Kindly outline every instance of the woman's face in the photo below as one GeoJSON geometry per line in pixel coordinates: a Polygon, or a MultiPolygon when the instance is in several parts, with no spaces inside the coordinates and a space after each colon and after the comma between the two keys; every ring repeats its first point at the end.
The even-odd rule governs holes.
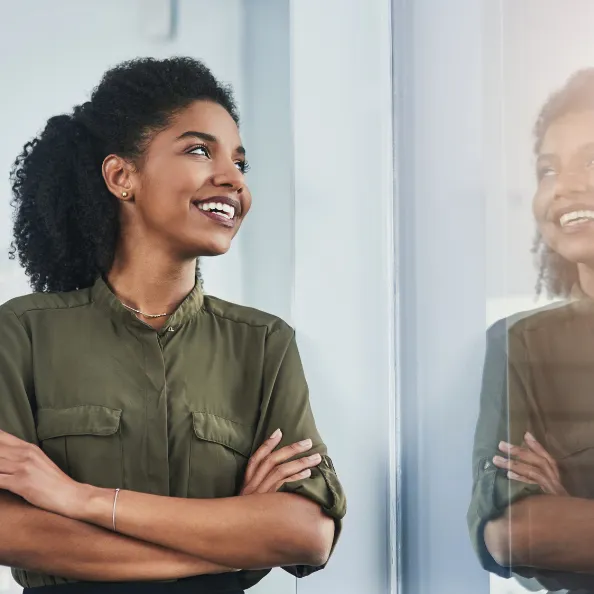
{"type": "Polygon", "coordinates": [[[251,196],[245,181],[245,154],[236,124],[227,111],[215,102],[197,101],[177,115],[169,127],[155,135],[145,151],[140,168],[133,176],[132,188],[133,202],[124,206],[123,233],[126,233],[126,224],[141,225],[140,235],[151,239],[151,245],[159,244],[171,252],[173,257],[184,258],[219,255],[226,252],[251,206],[251,196]]]}
{"type": "Polygon", "coordinates": [[[539,230],[546,244],[553,250],[571,262],[594,265],[594,110],[571,113],[561,117],[553,122],[546,131],[537,159],[537,171],[538,185],[533,204],[533,210],[539,230]]]}

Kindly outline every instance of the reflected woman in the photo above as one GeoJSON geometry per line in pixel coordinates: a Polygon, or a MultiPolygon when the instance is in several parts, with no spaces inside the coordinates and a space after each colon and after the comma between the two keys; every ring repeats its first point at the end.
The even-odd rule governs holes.
{"type": "Polygon", "coordinates": [[[198,273],[198,258],[226,253],[251,206],[246,158],[238,130],[238,115],[230,89],[220,84],[202,63],[188,58],[133,60],[108,71],[88,101],[69,114],[51,118],[40,135],[25,146],[12,171],[15,213],[13,253],[18,256],[35,292],[0,306],[0,564],[12,566],[15,579],[29,592],[142,592],[152,581],[150,592],[243,592],[278,565],[301,577],[324,566],[336,541],[346,500],[314,421],[293,330],[274,316],[204,295],[198,273]]]}
{"type": "Polygon", "coordinates": [[[535,249],[541,268],[537,290],[547,289],[551,296],[563,298],[558,304],[497,322],[489,331],[478,424],[473,455],[474,487],[468,518],[471,537],[485,569],[506,577],[512,573],[537,578],[541,585],[555,591],[563,588],[578,592],[594,592],[594,466],[594,69],[577,72],[544,106],[535,127],[537,188],[532,205],[538,231],[535,249]]]}

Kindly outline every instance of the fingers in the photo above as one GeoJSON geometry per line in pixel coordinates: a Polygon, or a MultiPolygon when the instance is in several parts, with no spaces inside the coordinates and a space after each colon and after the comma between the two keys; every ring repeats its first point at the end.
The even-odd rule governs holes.
{"type": "Polygon", "coordinates": [[[531,433],[527,432],[525,436],[525,442],[529,449],[536,454],[542,457],[546,461],[554,475],[555,475],[557,479],[560,479],[560,475],[557,463],[541,444],[534,438],[531,433]]]}
{"type": "MultiPolygon", "coordinates": [[[[259,493],[276,492],[281,485],[291,477],[305,473],[309,476],[312,474],[310,469],[320,464],[321,458],[320,453],[305,457],[279,465],[266,477],[258,487],[255,492],[259,493]]],[[[306,478],[304,475],[302,478],[306,478]]]]}
{"type": "MultiPolygon", "coordinates": [[[[535,467],[545,476],[551,481],[558,481],[560,478],[556,463],[547,453],[547,457],[528,447],[528,443],[523,444],[523,446],[515,446],[506,442],[500,442],[499,449],[515,459],[535,467]]],[[[541,445],[540,450],[544,451],[541,445]]],[[[534,441],[532,443],[538,443],[534,441]]]]}
{"type": "Polygon", "coordinates": [[[255,471],[252,475],[249,481],[244,481],[244,486],[243,493],[256,492],[260,486],[276,467],[282,464],[291,457],[305,453],[312,447],[312,443],[311,439],[307,439],[292,444],[270,453],[261,461],[255,471]]]}
{"type": "Polygon", "coordinates": [[[507,471],[507,475],[510,480],[515,480],[519,482],[522,482],[526,484],[539,484],[535,481],[531,480],[516,473],[512,471],[507,471]]]}
{"type": "Polygon", "coordinates": [[[247,467],[244,479],[244,484],[251,482],[262,461],[275,449],[282,439],[282,433],[280,429],[277,429],[258,449],[250,458],[247,467]]]}
{"type": "Polygon", "coordinates": [[[504,458],[500,456],[495,456],[493,460],[494,464],[499,468],[512,472],[541,486],[545,491],[552,492],[555,490],[551,479],[537,467],[518,460],[504,458]]]}
{"type": "Polygon", "coordinates": [[[271,490],[273,492],[277,492],[281,488],[283,484],[293,482],[311,477],[311,469],[307,469],[302,471],[287,478],[279,481],[275,484],[271,490]]]}
{"type": "Polygon", "coordinates": [[[528,484],[532,484],[539,485],[545,494],[558,495],[569,495],[565,489],[560,482],[550,485],[545,484],[541,485],[536,481],[531,480],[512,471],[508,471],[507,475],[510,480],[514,480],[528,484]]]}

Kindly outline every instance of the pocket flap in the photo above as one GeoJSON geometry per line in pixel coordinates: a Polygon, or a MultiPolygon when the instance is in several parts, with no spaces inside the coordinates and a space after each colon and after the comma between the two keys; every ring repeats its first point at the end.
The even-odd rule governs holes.
{"type": "Polygon", "coordinates": [[[251,433],[248,427],[241,424],[210,413],[202,412],[193,412],[193,426],[195,434],[199,439],[219,444],[227,447],[247,458],[250,456],[252,441],[251,433]]]}
{"type": "Polygon", "coordinates": [[[38,410],[38,424],[37,428],[38,438],[42,440],[69,435],[111,435],[117,433],[120,423],[122,410],[92,405],[82,405],[71,408],[57,409],[42,408],[38,410]]]}

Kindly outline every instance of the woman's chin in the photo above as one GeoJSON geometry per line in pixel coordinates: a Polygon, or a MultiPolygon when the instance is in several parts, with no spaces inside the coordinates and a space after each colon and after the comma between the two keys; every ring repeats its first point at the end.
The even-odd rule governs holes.
{"type": "Polygon", "coordinates": [[[559,255],[572,264],[581,265],[585,265],[590,267],[594,267],[594,243],[593,245],[585,246],[574,246],[569,250],[567,245],[563,247],[566,249],[561,249],[555,250],[559,255]]]}
{"type": "Polygon", "coordinates": [[[231,246],[231,241],[220,241],[218,242],[214,242],[207,245],[201,245],[197,250],[198,257],[211,257],[218,256],[226,254],[229,250],[231,246]]]}

